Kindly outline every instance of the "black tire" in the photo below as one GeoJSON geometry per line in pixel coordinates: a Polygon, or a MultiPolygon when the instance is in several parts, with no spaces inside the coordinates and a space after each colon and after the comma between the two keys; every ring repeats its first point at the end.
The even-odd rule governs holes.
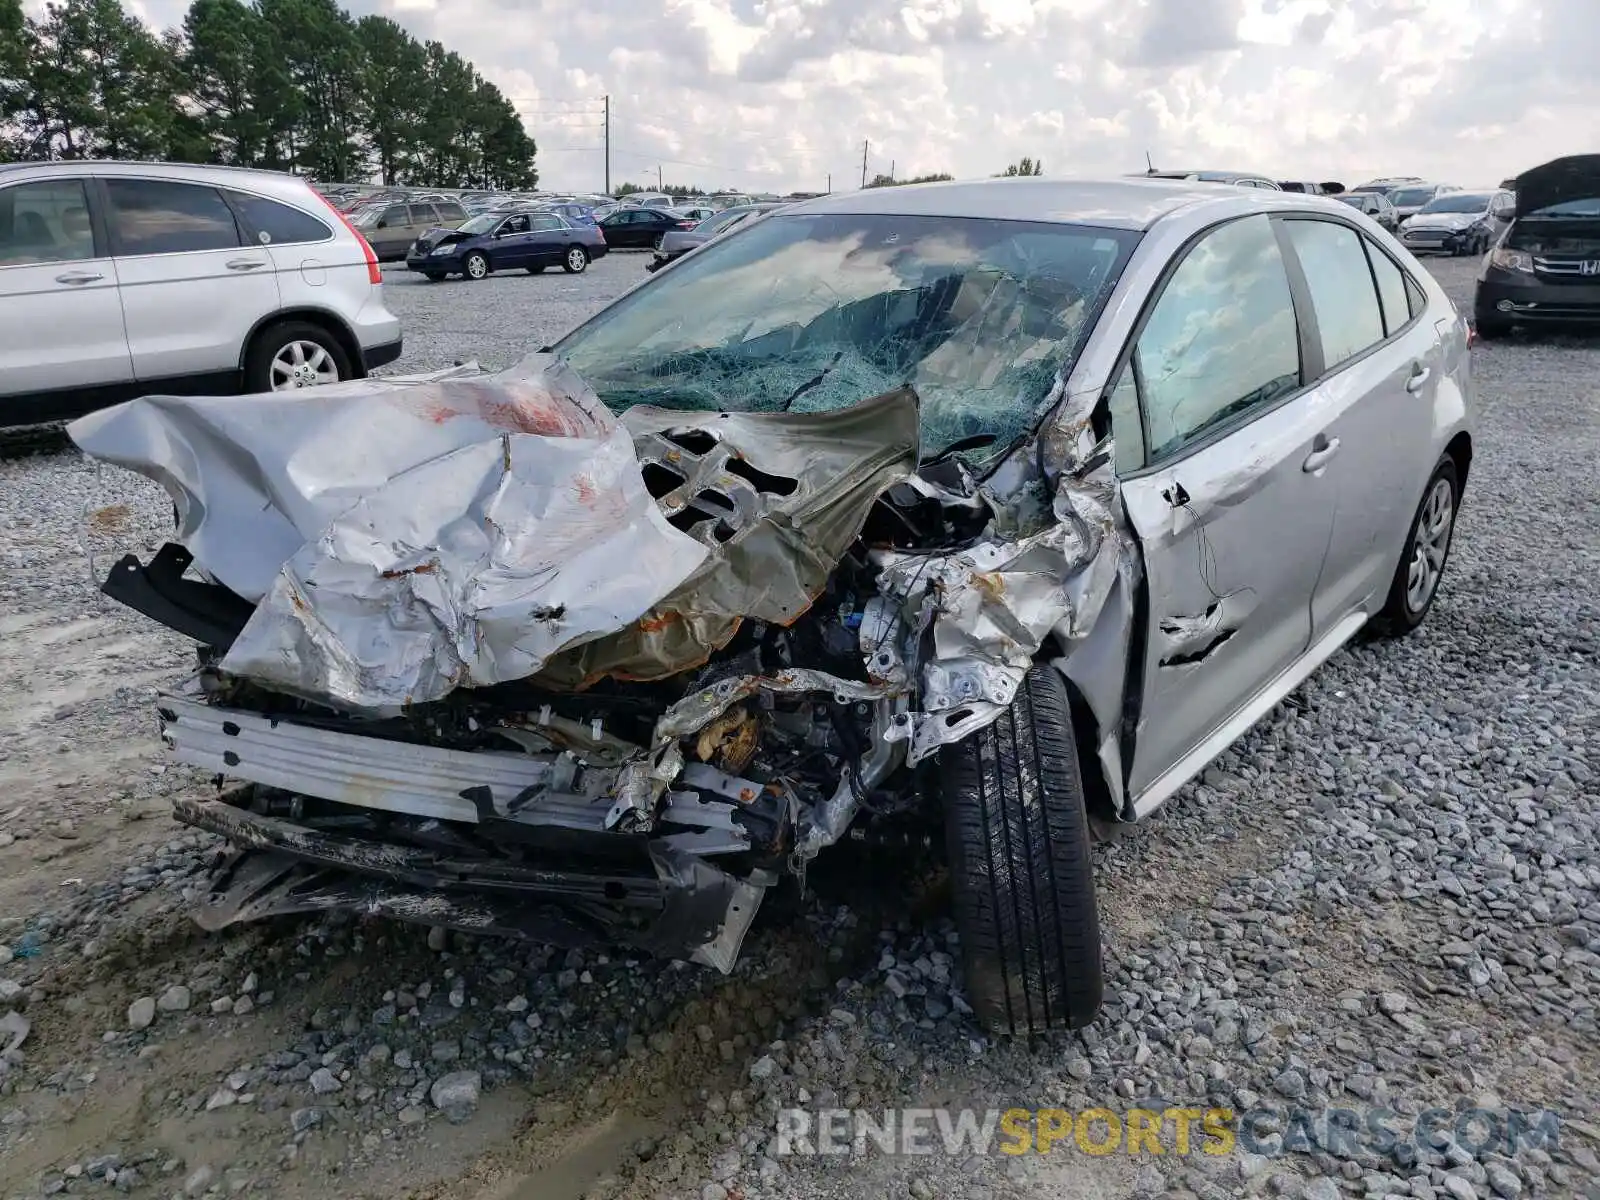
{"type": "Polygon", "coordinates": [[[655,238],[650,248],[655,251],[661,250],[664,240],[664,235],[658,235],[655,238]]]}
{"type": "Polygon", "coordinates": [[[527,266],[525,269],[530,275],[535,275],[542,274],[545,269],[545,264],[527,266]]]}
{"type": "Polygon", "coordinates": [[[436,282],[443,281],[446,277],[447,272],[429,271],[423,273],[426,279],[430,282],[436,282]]]}
{"type": "Polygon", "coordinates": [[[478,251],[473,251],[467,255],[463,262],[465,278],[472,281],[477,281],[487,277],[491,269],[489,261],[485,255],[478,251]]]}
{"type": "Polygon", "coordinates": [[[581,273],[588,267],[590,259],[587,251],[581,246],[574,245],[569,247],[565,252],[562,263],[563,270],[569,274],[576,274],[581,273]]]}
{"type": "Polygon", "coordinates": [[[1419,626],[1431,610],[1448,561],[1456,517],[1459,512],[1461,490],[1455,461],[1446,453],[1431,475],[1415,513],[1383,609],[1369,622],[1373,632],[1382,637],[1403,637],[1419,626]],[[1424,528],[1425,520],[1432,515],[1436,489],[1448,485],[1449,514],[1440,546],[1438,533],[1424,528]],[[1419,602],[1413,583],[1419,552],[1419,540],[1427,543],[1421,549],[1421,559],[1437,565],[1432,580],[1419,602]],[[1428,554],[1429,544],[1435,552],[1428,554]]]}
{"type": "Polygon", "coordinates": [[[333,334],[321,326],[309,322],[290,320],[271,325],[259,332],[251,344],[245,358],[243,388],[246,393],[259,393],[273,390],[274,362],[282,351],[297,342],[318,347],[327,355],[337,376],[324,382],[344,381],[357,377],[349,356],[333,334]]]}
{"type": "Polygon", "coordinates": [[[1100,931],[1090,849],[1091,839],[1067,691],[1059,672],[1046,664],[1031,668],[1009,709],[997,722],[940,753],[939,785],[945,816],[955,915],[961,938],[969,999],[980,1022],[997,1034],[1036,1035],[1081,1028],[1093,1020],[1102,1005],[1103,979],[1100,931]]]}

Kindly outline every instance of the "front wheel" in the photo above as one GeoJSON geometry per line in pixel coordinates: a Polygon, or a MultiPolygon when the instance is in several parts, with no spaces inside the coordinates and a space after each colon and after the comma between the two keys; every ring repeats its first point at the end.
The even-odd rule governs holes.
{"type": "Polygon", "coordinates": [[[438,271],[428,271],[423,273],[426,279],[430,282],[438,282],[443,281],[446,277],[446,273],[438,271]]]}
{"type": "Polygon", "coordinates": [[[1429,481],[1415,515],[1383,609],[1372,620],[1373,629],[1381,636],[1403,636],[1419,626],[1431,610],[1449,555],[1460,494],[1459,477],[1454,460],[1447,454],[1441,459],[1429,481]]]}
{"type": "Polygon", "coordinates": [[[469,280],[480,281],[489,274],[490,266],[486,256],[480,252],[471,252],[464,261],[465,275],[469,280]]]}
{"type": "Polygon", "coordinates": [[[582,273],[588,267],[589,257],[584,248],[580,246],[572,246],[566,252],[563,262],[563,269],[570,274],[582,273]]]}
{"type": "Polygon", "coordinates": [[[994,1033],[1026,1035],[1077,1029],[1092,1021],[1102,1005],[1103,975],[1099,920],[1090,851],[1091,839],[1067,691],[1059,672],[1047,665],[1032,667],[1008,709],[995,723],[941,752],[940,791],[944,809],[957,924],[960,933],[969,999],[979,1020],[994,1033]]]}

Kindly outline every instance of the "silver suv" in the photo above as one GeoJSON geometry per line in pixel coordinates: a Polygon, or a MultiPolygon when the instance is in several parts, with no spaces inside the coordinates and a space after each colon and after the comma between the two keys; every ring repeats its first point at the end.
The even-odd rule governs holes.
{"type": "Polygon", "coordinates": [[[257,393],[353,379],[400,356],[400,321],[384,305],[378,261],[368,243],[304,181],[288,174],[231,168],[149,163],[55,162],[0,165],[0,426],[71,417],[141,393],[257,393]]]}

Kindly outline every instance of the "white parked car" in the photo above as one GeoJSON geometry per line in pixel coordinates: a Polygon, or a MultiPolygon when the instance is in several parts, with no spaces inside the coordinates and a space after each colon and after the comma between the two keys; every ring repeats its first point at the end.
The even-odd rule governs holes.
{"type": "Polygon", "coordinates": [[[401,323],[384,305],[379,266],[370,246],[305,180],[276,172],[175,164],[105,162],[0,164],[0,426],[76,416],[119,400],[151,393],[238,393],[302,387],[355,378],[400,356],[401,323]]]}

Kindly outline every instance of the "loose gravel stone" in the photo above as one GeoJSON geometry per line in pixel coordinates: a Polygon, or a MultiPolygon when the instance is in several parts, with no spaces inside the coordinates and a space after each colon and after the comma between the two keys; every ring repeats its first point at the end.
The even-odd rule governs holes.
{"type": "Polygon", "coordinates": [[[127,1012],[127,1024],[130,1030],[139,1031],[147,1029],[152,1023],[155,1017],[157,1009],[157,1001],[152,997],[145,996],[133,1001],[129,1006],[127,1012]]]}

